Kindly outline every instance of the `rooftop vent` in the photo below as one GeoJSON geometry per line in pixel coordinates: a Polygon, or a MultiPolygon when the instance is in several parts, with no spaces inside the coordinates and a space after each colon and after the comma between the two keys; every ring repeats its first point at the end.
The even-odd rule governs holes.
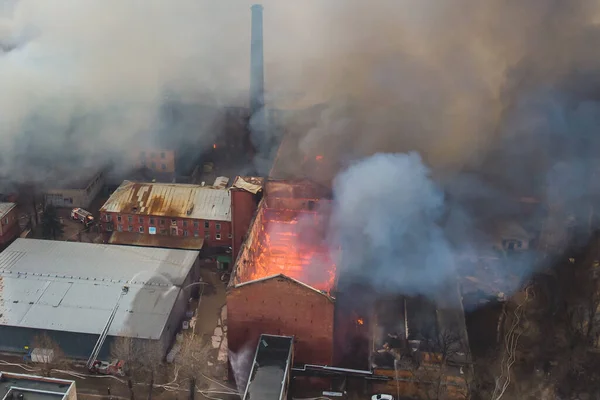
{"type": "Polygon", "coordinates": [[[193,204],[186,212],[186,213],[188,216],[192,214],[194,208],[193,204]]]}

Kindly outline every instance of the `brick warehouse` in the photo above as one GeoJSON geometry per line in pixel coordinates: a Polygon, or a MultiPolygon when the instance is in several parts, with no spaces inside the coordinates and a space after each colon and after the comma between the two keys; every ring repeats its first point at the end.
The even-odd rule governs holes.
{"type": "Polygon", "coordinates": [[[335,299],[332,295],[336,282],[335,267],[324,244],[324,234],[328,221],[330,201],[322,198],[323,190],[307,182],[268,181],[265,186],[265,193],[246,239],[239,252],[227,290],[228,320],[228,343],[230,351],[236,353],[248,347],[254,348],[261,334],[295,336],[295,361],[301,363],[332,364],[335,299]]]}
{"type": "Polygon", "coordinates": [[[112,234],[110,244],[129,244],[153,246],[153,239],[163,236],[171,238],[164,247],[200,249],[204,246],[214,247],[231,246],[233,241],[231,225],[231,198],[228,190],[197,185],[153,183],[140,183],[124,181],[120,187],[114,192],[100,210],[101,217],[100,221],[103,231],[112,234]]]}

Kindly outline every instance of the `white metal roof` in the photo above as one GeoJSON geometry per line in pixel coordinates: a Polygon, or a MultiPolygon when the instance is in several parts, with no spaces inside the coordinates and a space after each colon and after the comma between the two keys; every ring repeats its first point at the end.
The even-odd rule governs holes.
{"type": "Polygon", "coordinates": [[[198,252],[193,251],[68,242],[49,241],[33,239],[18,239],[0,255],[0,324],[21,327],[96,334],[100,334],[114,307],[125,283],[129,286],[129,291],[122,299],[108,335],[156,339],[160,338],[179,293],[180,288],[198,256],[198,252]]]}
{"type": "Polygon", "coordinates": [[[16,207],[16,203],[6,202],[0,202],[0,218],[4,217],[7,213],[15,207],[16,207]]]}
{"type": "Polygon", "coordinates": [[[231,221],[231,198],[228,190],[197,185],[158,183],[140,183],[128,181],[124,181],[121,185],[111,196],[99,211],[106,212],[147,215],[221,221],[231,221]]]}

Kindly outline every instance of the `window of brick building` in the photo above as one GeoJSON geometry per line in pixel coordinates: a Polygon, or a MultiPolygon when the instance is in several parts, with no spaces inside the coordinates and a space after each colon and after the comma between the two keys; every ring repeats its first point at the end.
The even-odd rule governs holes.
{"type": "Polygon", "coordinates": [[[133,223],[133,218],[132,216],[128,216],[128,223],[131,224],[133,223]]]}
{"type": "Polygon", "coordinates": [[[177,220],[176,219],[172,219],[171,221],[171,225],[174,226],[178,225],[177,224],[177,220]]]}
{"type": "Polygon", "coordinates": [[[211,226],[210,225],[209,221],[205,221],[204,224],[204,228],[207,229],[211,226]]]}
{"type": "Polygon", "coordinates": [[[155,224],[155,220],[154,218],[150,218],[150,223],[149,221],[150,225],[154,226],[155,224]]]}
{"type": "Polygon", "coordinates": [[[204,238],[208,240],[209,239],[211,238],[210,233],[209,231],[205,231],[204,234],[204,238]]]}
{"type": "Polygon", "coordinates": [[[216,230],[219,231],[221,230],[221,225],[220,223],[216,223],[215,226],[216,230]]]}
{"type": "Polygon", "coordinates": [[[111,214],[106,214],[105,218],[107,222],[109,222],[112,220],[111,216],[112,218],[111,214]]]}
{"type": "Polygon", "coordinates": [[[228,239],[232,239],[232,234],[230,234],[232,233],[228,234],[228,239]]]}
{"type": "Polygon", "coordinates": [[[165,164],[161,164],[161,168],[163,171],[166,170],[166,165],[165,164]]]}
{"type": "Polygon", "coordinates": [[[128,227],[128,231],[131,232],[133,232],[133,226],[129,225],[128,227]]]}
{"type": "Polygon", "coordinates": [[[161,229],[160,232],[161,235],[167,235],[167,230],[165,229],[161,229]]]}
{"type": "Polygon", "coordinates": [[[215,237],[216,240],[221,240],[221,234],[216,234],[215,237]]]}
{"type": "Polygon", "coordinates": [[[186,228],[188,227],[188,222],[184,220],[183,223],[183,227],[186,228]]]}
{"type": "Polygon", "coordinates": [[[144,227],[142,226],[139,227],[139,232],[142,233],[144,233],[144,227]]]}
{"type": "Polygon", "coordinates": [[[183,231],[184,236],[187,237],[188,235],[188,231],[186,230],[187,231],[183,231]]]}
{"type": "Polygon", "coordinates": [[[164,219],[160,219],[160,225],[163,226],[165,225],[165,220],[164,219]]]}
{"type": "Polygon", "coordinates": [[[171,235],[172,235],[176,236],[177,234],[177,229],[176,227],[172,227],[171,230],[171,235]]]}
{"type": "Polygon", "coordinates": [[[197,237],[199,237],[199,231],[197,230],[194,231],[194,236],[197,237]]]}
{"type": "Polygon", "coordinates": [[[117,221],[120,222],[122,221],[122,219],[121,215],[117,215],[117,221]]]}
{"type": "Polygon", "coordinates": [[[138,222],[141,224],[145,223],[144,222],[144,218],[142,217],[138,217],[138,222]]]}
{"type": "Polygon", "coordinates": [[[198,228],[199,227],[199,223],[197,220],[193,222],[194,228],[198,228]]]}
{"type": "Polygon", "coordinates": [[[117,228],[118,231],[121,232],[123,231],[123,225],[121,224],[119,224],[117,228]]]}

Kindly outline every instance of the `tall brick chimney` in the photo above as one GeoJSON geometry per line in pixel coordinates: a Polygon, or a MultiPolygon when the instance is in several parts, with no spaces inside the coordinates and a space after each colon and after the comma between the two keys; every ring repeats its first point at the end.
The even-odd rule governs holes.
{"type": "Polygon", "coordinates": [[[263,44],[263,9],[262,5],[256,4],[251,7],[252,14],[251,43],[250,97],[250,110],[251,116],[255,116],[257,112],[261,111],[264,106],[264,67],[263,44]]]}

